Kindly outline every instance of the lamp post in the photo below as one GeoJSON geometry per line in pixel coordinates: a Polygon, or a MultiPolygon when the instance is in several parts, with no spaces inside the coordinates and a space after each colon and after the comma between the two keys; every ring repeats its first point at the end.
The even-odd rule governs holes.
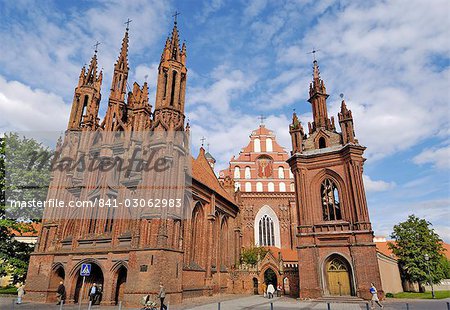
{"type": "Polygon", "coordinates": [[[429,260],[430,258],[428,254],[425,254],[424,256],[427,263],[425,264],[427,264],[428,274],[429,282],[431,286],[432,296],[433,299],[435,299],[435,297],[433,285],[432,281],[431,276],[429,265],[429,260]]]}

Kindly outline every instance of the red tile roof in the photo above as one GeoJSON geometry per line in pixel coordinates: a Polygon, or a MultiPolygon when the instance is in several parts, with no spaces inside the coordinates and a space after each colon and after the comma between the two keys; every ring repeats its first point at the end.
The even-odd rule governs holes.
{"type": "Polygon", "coordinates": [[[208,187],[223,197],[234,204],[236,204],[234,197],[222,187],[217,178],[205,155],[205,150],[201,147],[199,154],[197,158],[192,158],[192,176],[195,180],[208,187]]]}
{"type": "MultiPolygon", "coordinates": [[[[388,243],[394,243],[394,241],[385,241],[381,242],[375,242],[377,250],[381,253],[387,256],[394,258],[396,258],[391,249],[389,248],[388,243]]],[[[444,253],[448,260],[450,260],[450,244],[444,243],[443,242],[443,246],[445,250],[444,253]]]]}
{"type": "Polygon", "coordinates": [[[264,247],[270,250],[275,258],[278,258],[278,253],[281,253],[281,256],[284,262],[298,262],[298,255],[296,250],[292,249],[284,249],[286,248],[281,249],[277,247],[271,246],[267,246],[269,247],[264,247]]]}

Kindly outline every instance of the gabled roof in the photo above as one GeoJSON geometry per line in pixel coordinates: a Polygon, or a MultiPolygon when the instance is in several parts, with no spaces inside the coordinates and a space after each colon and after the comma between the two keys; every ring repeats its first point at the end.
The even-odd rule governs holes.
{"type": "Polygon", "coordinates": [[[236,204],[234,197],[222,187],[207,159],[205,155],[205,150],[201,146],[199,154],[197,158],[192,158],[192,177],[197,181],[206,186],[227,200],[235,204],[236,204]]]}
{"type": "MultiPolygon", "coordinates": [[[[376,247],[378,252],[379,252],[387,256],[392,258],[397,259],[397,258],[393,253],[391,249],[389,248],[388,243],[395,243],[395,242],[391,240],[390,242],[389,240],[387,241],[375,242],[376,247]]],[[[443,242],[443,246],[445,250],[443,254],[447,257],[448,260],[450,260],[450,244],[444,243],[443,242]]]]}

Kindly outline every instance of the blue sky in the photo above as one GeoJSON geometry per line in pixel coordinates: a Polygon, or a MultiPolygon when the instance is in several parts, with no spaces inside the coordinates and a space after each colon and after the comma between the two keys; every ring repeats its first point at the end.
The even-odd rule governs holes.
{"type": "Polygon", "coordinates": [[[325,0],[273,1],[127,1],[99,0],[95,1],[4,1],[0,6],[0,35],[2,42],[0,49],[0,131],[64,130],[66,126],[73,94],[81,67],[90,61],[96,40],[100,41],[98,57],[104,72],[101,117],[105,110],[114,62],[118,55],[127,17],[133,20],[130,26],[130,86],[135,80],[142,85],[146,75],[151,89],[150,99],[153,105],[157,67],[164,42],[172,27],[174,10],[180,11],[179,26],[181,38],[186,40],[188,49],[188,86],[186,98],[186,113],[192,124],[194,154],[200,145],[200,137],[205,136],[218,163],[218,169],[225,167],[229,159],[247,144],[250,132],[258,126],[260,113],[266,116],[266,126],[275,131],[281,144],[290,150],[288,126],[294,108],[304,124],[311,120],[310,106],[307,100],[312,63],[311,50],[316,48],[321,74],[330,95],[328,102],[329,114],[337,116],[341,92],[354,115],[356,135],[362,145],[366,145],[365,183],[371,217],[376,235],[388,235],[392,230],[392,226],[413,213],[432,222],[441,237],[450,243],[449,180],[450,159],[449,92],[449,2],[444,0],[422,1],[329,1],[325,0]]]}

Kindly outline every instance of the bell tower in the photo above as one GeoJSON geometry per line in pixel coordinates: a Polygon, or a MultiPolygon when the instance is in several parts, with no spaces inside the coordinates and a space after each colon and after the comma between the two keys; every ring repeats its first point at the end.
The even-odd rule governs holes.
{"type": "Polygon", "coordinates": [[[98,114],[101,95],[102,71],[97,75],[97,49],[96,49],[87,71],[84,65],[81,71],[77,87],[76,86],[68,126],[68,130],[96,130],[99,121],[98,114]]]}
{"type": "Polygon", "coordinates": [[[328,118],[326,99],[328,98],[323,81],[319,76],[318,65],[316,59],[313,63],[313,80],[310,86],[310,98],[313,114],[313,122],[309,124],[309,135],[304,134],[302,126],[295,113],[290,128],[292,140],[292,151],[288,162],[294,175],[298,224],[296,236],[297,236],[300,286],[300,298],[318,298],[326,296],[353,296],[367,299],[371,297],[369,290],[372,281],[382,293],[381,283],[372,228],[370,222],[362,175],[364,162],[363,153],[365,148],[355,139],[352,114],[343,101],[339,117],[342,133],[336,132],[333,118],[328,118]]]}
{"type": "Polygon", "coordinates": [[[180,49],[179,40],[179,36],[176,19],[175,19],[171,37],[167,39],[162,54],[158,70],[157,86],[156,95],[154,117],[152,128],[159,130],[183,130],[185,117],[184,113],[185,105],[186,80],[187,76],[186,61],[186,46],[184,42],[180,49]]]}

